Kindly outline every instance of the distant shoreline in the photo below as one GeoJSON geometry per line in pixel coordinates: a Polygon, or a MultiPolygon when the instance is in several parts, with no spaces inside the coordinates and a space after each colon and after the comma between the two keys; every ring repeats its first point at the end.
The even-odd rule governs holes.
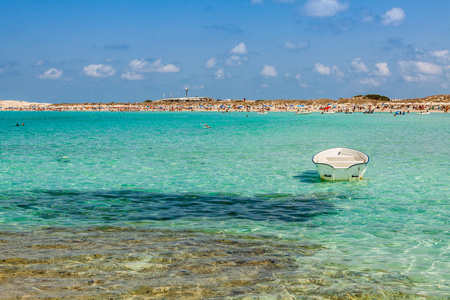
{"type": "Polygon", "coordinates": [[[236,112],[262,112],[266,111],[289,112],[307,111],[316,112],[330,111],[337,112],[392,112],[397,110],[401,110],[407,112],[421,112],[425,111],[436,112],[448,112],[450,108],[450,95],[436,95],[423,98],[415,99],[408,99],[396,101],[386,101],[363,98],[351,98],[335,100],[328,99],[308,100],[262,100],[252,101],[246,100],[210,101],[175,101],[172,99],[131,103],[64,103],[60,104],[42,103],[8,100],[0,100],[0,111],[120,111],[124,112],[143,111],[203,111],[236,112]]]}

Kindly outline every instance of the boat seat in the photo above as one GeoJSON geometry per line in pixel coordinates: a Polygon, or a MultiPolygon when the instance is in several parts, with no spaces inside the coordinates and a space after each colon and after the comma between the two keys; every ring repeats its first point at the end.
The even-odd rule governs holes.
{"type": "Polygon", "coordinates": [[[358,161],[355,160],[351,161],[340,161],[336,162],[336,161],[329,164],[331,165],[335,168],[348,168],[353,165],[361,163],[365,163],[362,161],[358,161]]]}
{"type": "Polygon", "coordinates": [[[363,162],[363,160],[362,159],[358,160],[356,159],[352,156],[342,155],[337,155],[339,156],[334,156],[326,157],[326,160],[335,162],[342,161],[353,161],[351,162],[359,161],[363,162]]]}
{"type": "Polygon", "coordinates": [[[342,155],[337,155],[339,156],[334,156],[326,157],[324,163],[328,163],[334,167],[335,168],[348,168],[353,165],[361,163],[364,163],[364,160],[356,158],[352,156],[342,155]]]}

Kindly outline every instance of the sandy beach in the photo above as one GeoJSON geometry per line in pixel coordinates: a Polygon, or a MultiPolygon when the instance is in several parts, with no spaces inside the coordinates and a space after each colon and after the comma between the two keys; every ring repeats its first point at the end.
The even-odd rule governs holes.
{"type": "Polygon", "coordinates": [[[349,113],[358,112],[392,112],[400,110],[406,113],[429,112],[448,112],[450,105],[450,95],[436,95],[423,98],[398,100],[386,102],[386,101],[358,97],[350,98],[342,98],[338,100],[327,99],[307,100],[238,100],[216,101],[177,101],[173,99],[128,103],[62,103],[58,104],[30,102],[14,100],[0,100],[0,111],[118,111],[125,112],[148,111],[211,111],[234,112],[266,112],[270,111],[283,112],[297,112],[301,111],[320,112],[345,112],[349,113]]]}

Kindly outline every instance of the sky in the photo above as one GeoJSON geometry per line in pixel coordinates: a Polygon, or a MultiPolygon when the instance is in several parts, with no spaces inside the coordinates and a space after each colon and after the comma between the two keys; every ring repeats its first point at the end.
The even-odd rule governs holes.
{"type": "Polygon", "coordinates": [[[139,102],[170,97],[184,97],[188,87],[188,96],[199,96],[220,99],[336,99],[369,94],[378,94],[397,99],[417,98],[440,94],[450,94],[450,0],[440,0],[188,0],[0,0],[0,99],[55,103],[114,102],[139,102]]]}

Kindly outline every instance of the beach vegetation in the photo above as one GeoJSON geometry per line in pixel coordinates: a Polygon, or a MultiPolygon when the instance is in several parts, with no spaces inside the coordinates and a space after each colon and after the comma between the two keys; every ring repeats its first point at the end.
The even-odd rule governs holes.
{"type": "Polygon", "coordinates": [[[359,95],[352,97],[355,98],[359,98],[375,100],[384,101],[389,102],[391,100],[388,97],[376,94],[368,94],[366,95],[359,95]]]}
{"type": "Polygon", "coordinates": [[[151,100],[146,100],[142,103],[150,103],[154,101],[151,100]]]}

